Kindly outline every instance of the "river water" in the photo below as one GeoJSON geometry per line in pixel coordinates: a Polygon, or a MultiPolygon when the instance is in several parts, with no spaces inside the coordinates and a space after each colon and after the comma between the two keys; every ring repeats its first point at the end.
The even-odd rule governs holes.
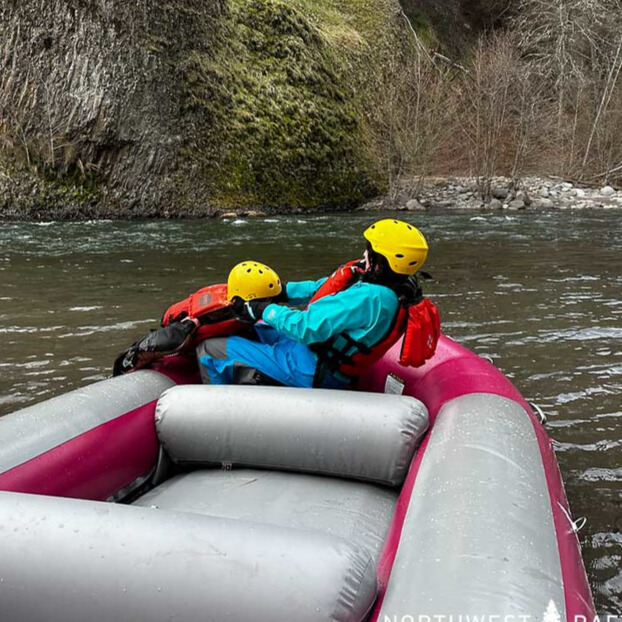
{"type": "MultiPolygon", "coordinates": [[[[533,213],[422,213],[410,218],[427,236],[432,249],[426,268],[436,277],[425,289],[440,307],[446,333],[480,354],[489,355],[527,397],[545,409],[573,513],[589,520],[579,535],[598,613],[622,616],[622,298],[622,230],[619,211],[558,211],[533,213]]],[[[347,215],[278,217],[259,220],[44,223],[0,223],[0,415],[107,377],[116,354],[157,324],[162,311],[170,304],[206,284],[224,281],[231,265],[252,257],[271,265],[287,280],[318,277],[362,252],[361,231],[376,218],[386,215],[361,212],[347,215]]]]}

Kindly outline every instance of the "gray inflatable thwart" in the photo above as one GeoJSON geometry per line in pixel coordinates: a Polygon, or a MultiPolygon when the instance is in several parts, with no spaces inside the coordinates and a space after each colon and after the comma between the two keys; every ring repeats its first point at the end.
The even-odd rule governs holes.
{"type": "Polygon", "coordinates": [[[170,621],[258,622],[291,621],[293,611],[297,622],[361,622],[371,607],[376,595],[375,568],[367,551],[339,538],[321,533],[197,515],[106,503],[0,492],[0,599],[2,620],[14,622],[103,622],[170,621]]]}
{"type": "Polygon", "coordinates": [[[159,438],[168,454],[175,462],[253,466],[261,468],[307,472],[358,479],[395,486],[403,483],[414,453],[428,427],[428,413],[424,405],[414,398],[406,396],[330,390],[313,390],[273,387],[237,386],[179,386],[166,391],[157,403],[156,426],[159,438]]]}

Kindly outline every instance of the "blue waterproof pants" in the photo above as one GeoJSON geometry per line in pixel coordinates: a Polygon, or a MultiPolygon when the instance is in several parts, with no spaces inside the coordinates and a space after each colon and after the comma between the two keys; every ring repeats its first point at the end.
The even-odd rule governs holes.
{"type": "MultiPolygon", "coordinates": [[[[256,341],[237,336],[209,339],[201,343],[197,348],[197,356],[200,366],[203,382],[209,384],[233,384],[251,376],[253,371],[257,370],[284,385],[289,386],[307,388],[312,388],[318,358],[308,347],[284,336],[266,324],[255,324],[256,341]]],[[[346,384],[328,375],[323,383],[325,388],[345,388],[346,384]]]]}

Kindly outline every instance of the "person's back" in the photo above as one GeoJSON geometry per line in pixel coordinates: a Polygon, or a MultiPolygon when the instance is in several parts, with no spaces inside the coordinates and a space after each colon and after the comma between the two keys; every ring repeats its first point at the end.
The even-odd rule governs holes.
{"type": "Polygon", "coordinates": [[[275,381],[286,385],[306,387],[318,386],[344,388],[350,386],[365,367],[379,358],[404,334],[408,315],[405,310],[422,299],[415,275],[427,257],[428,247],[424,237],[414,226],[395,220],[384,220],[376,223],[366,230],[367,247],[363,260],[358,264],[352,262],[326,279],[288,283],[282,291],[280,285],[277,300],[250,298],[234,294],[246,290],[253,277],[260,281],[264,276],[250,270],[233,271],[229,281],[233,306],[239,317],[255,325],[255,340],[236,337],[207,341],[199,346],[197,353],[202,369],[203,381],[211,383],[229,383],[249,379],[248,369],[255,370],[275,381]],[[284,306],[279,302],[287,302],[293,307],[284,306]],[[308,305],[302,310],[293,306],[308,305]]]}

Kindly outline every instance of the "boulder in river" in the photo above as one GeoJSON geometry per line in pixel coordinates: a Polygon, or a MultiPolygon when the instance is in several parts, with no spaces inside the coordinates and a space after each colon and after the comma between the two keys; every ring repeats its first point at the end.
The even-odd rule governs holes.
{"type": "Polygon", "coordinates": [[[491,191],[492,197],[499,200],[503,201],[503,200],[507,199],[510,194],[510,189],[503,187],[493,187],[491,191]]]}
{"type": "Polygon", "coordinates": [[[548,198],[539,198],[535,203],[535,207],[538,207],[548,209],[549,209],[555,206],[552,200],[548,198]]]}
{"type": "Polygon", "coordinates": [[[523,210],[527,207],[524,201],[520,199],[516,199],[511,201],[510,201],[508,205],[508,209],[513,210],[523,210]]]}
{"type": "Polygon", "coordinates": [[[425,206],[420,203],[417,199],[410,199],[406,204],[406,209],[409,211],[413,211],[426,210],[425,206]]]}
{"type": "Polygon", "coordinates": [[[532,201],[529,195],[526,191],[522,190],[518,192],[517,192],[514,198],[514,200],[519,201],[523,201],[524,205],[526,206],[530,206],[532,202],[532,201]]]}

